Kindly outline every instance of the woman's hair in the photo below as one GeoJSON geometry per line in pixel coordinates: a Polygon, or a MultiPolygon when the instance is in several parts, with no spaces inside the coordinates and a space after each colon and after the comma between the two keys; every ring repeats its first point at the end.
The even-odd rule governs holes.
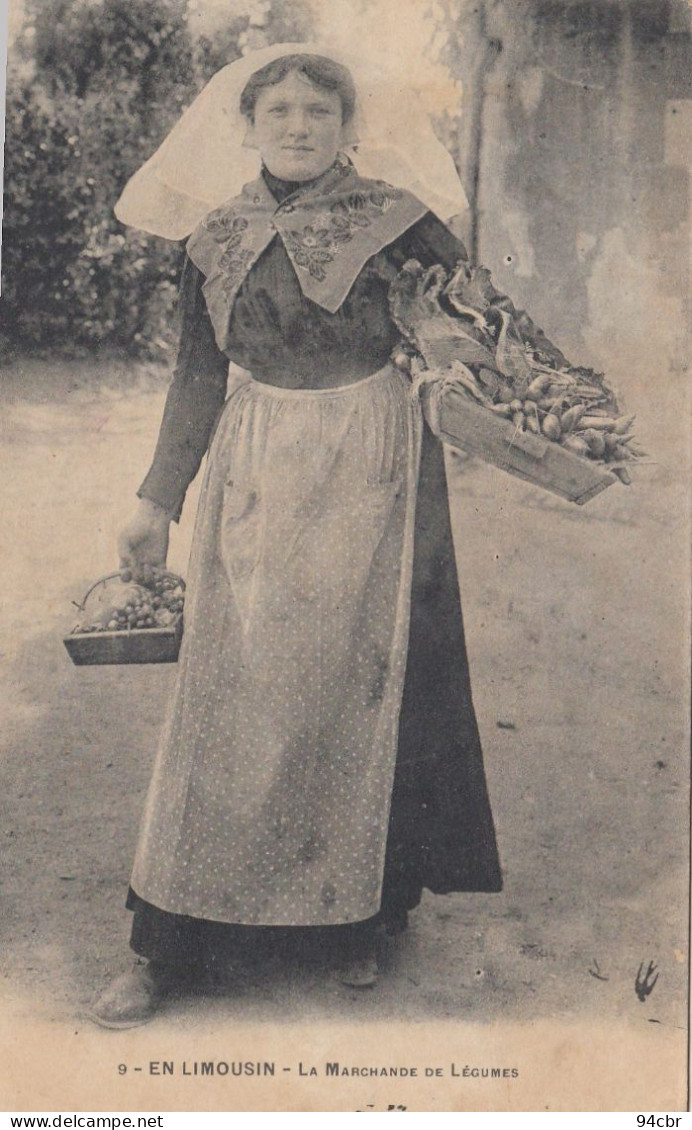
{"type": "Polygon", "coordinates": [[[340,97],[342,108],[342,123],[346,124],[352,118],[355,108],[356,94],[354,82],[347,68],[329,58],[318,55],[302,54],[295,53],[283,56],[262,67],[250,77],[241,94],[240,101],[240,112],[252,122],[254,118],[255,105],[260,91],[269,86],[279,84],[290,72],[297,72],[305,77],[316,87],[336,92],[340,97]]]}

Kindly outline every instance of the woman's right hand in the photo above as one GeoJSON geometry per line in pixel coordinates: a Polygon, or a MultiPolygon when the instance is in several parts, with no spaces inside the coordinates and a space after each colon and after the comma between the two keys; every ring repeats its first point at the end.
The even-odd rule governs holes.
{"type": "Polygon", "coordinates": [[[120,559],[120,569],[130,569],[136,582],[150,580],[153,567],[164,568],[168,552],[170,517],[161,507],[147,499],[141,499],[137,511],[118,536],[118,548],[120,559]]]}

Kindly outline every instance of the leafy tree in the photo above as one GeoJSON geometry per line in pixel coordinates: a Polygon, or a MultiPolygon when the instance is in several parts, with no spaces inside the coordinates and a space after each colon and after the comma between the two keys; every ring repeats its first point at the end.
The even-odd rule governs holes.
{"type": "Polygon", "coordinates": [[[130,175],[150,156],[182,111],[215,70],[240,55],[242,49],[289,38],[304,39],[310,30],[302,0],[253,0],[221,23],[212,38],[193,41],[187,24],[185,0],[28,0],[26,29],[17,46],[18,65],[8,74],[3,239],[2,346],[18,349],[105,346],[160,357],[173,344],[175,296],[182,249],[178,245],[123,228],[113,215],[113,205],[130,175]]]}
{"type": "Polygon", "coordinates": [[[5,161],[5,212],[3,228],[3,331],[5,343],[20,347],[104,344],[157,355],[171,339],[170,320],[180,249],[137,233],[124,233],[111,208],[128,176],[149,156],[196,88],[192,52],[181,0],[41,0],[34,36],[35,70],[33,78],[8,76],[5,161]]]}
{"type": "Polygon", "coordinates": [[[302,42],[311,38],[313,17],[308,0],[246,0],[241,15],[238,4],[229,8],[229,13],[218,19],[213,34],[200,35],[196,42],[197,73],[205,80],[224,65],[233,61],[246,51],[281,42],[302,42]]]}

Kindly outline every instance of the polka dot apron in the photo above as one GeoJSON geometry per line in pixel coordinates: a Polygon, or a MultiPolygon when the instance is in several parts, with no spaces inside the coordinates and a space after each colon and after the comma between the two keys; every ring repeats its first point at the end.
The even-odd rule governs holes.
{"type": "Polygon", "coordinates": [[[246,380],[228,398],[210,450],[193,543],[178,680],[149,790],[132,880],[136,894],[164,910],[218,921],[262,925],[328,925],[365,919],[379,910],[408,636],[415,503],[422,423],[407,379],[390,366],[357,383],[326,390],[290,390],[246,380]]]}

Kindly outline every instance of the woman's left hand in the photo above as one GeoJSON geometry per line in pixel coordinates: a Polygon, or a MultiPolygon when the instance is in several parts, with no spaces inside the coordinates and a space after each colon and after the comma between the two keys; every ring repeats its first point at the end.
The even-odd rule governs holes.
{"type": "Polygon", "coordinates": [[[161,507],[146,499],[141,499],[138,509],[119,535],[118,542],[121,569],[130,569],[136,581],[146,581],[151,579],[153,569],[165,567],[168,549],[170,517],[161,507]]]}

